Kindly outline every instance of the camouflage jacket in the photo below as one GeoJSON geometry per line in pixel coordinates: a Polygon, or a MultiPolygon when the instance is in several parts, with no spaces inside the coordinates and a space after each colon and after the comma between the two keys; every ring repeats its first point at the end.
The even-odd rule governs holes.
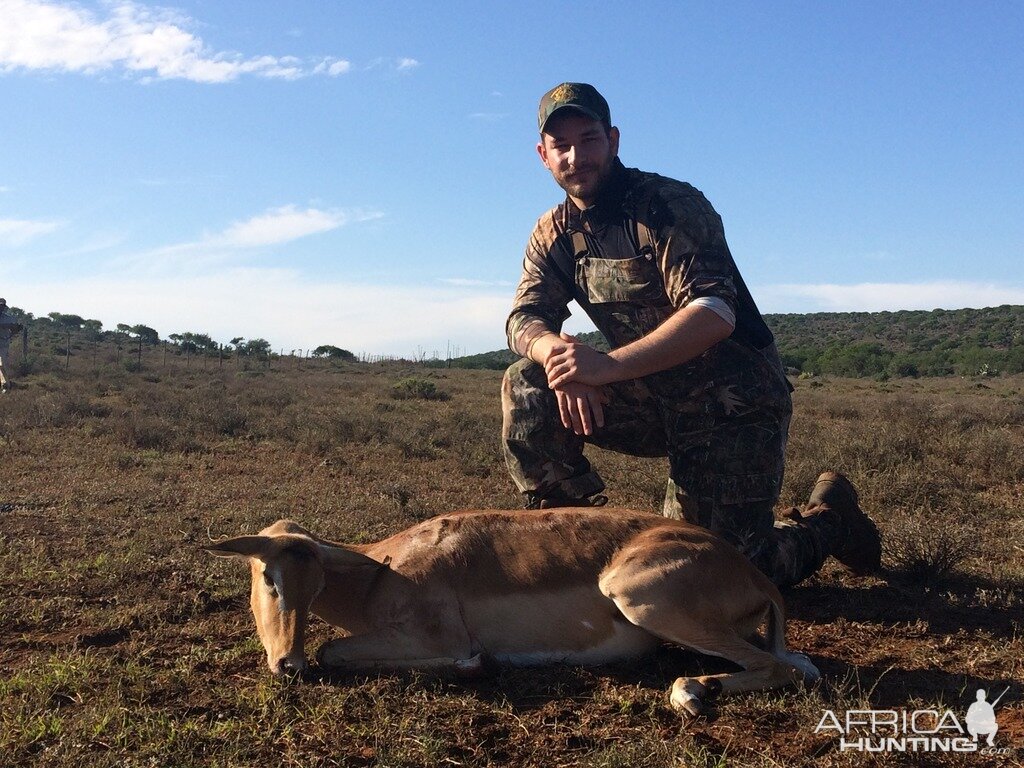
{"type": "Polygon", "coordinates": [[[6,346],[9,342],[17,333],[21,331],[23,326],[11,315],[4,309],[0,311],[0,343],[6,346]]]}
{"type": "Polygon", "coordinates": [[[731,307],[737,318],[733,334],[691,362],[646,378],[655,392],[675,399],[692,399],[726,386],[745,401],[789,402],[788,389],[771,335],[740,275],[726,242],[721,219],[700,191],[686,183],[625,167],[617,159],[612,174],[596,203],[582,211],[569,199],[539,218],[527,246],[523,272],[506,328],[510,349],[524,357],[531,341],[546,332],[558,332],[570,314],[566,305],[575,299],[615,349],[650,333],[670,315],[700,297],[718,297],[731,307]]]}

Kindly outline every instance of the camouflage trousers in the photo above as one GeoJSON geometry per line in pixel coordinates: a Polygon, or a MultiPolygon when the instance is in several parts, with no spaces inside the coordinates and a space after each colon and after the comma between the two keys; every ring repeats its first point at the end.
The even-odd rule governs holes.
{"type": "Polygon", "coordinates": [[[834,548],[839,531],[838,516],[830,514],[775,520],[773,510],[781,491],[784,469],[784,454],[791,412],[788,389],[767,407],[737,408],[727,392],[723,410],[690,400],[675,401],[655,393],[644,379],[619,382],[604,388],[610,400],[604,408],[605,425],[586,437],[563,427],[554,393],[548,388],[543,367],[523,358],[506,371],[502,386],[504,456],[514,483],[531,500],[584,499],[602,491],[606,486],[583,453],[586,444],[640,457],[669,457],[669,475],[662,514],[703,526],[733,544],[780,587],[795,584],[817,571],[834,548]]]}
{"type": "Polygon", "coordinates": [[[5,367],[9,360],[9,347],[8,343],[0,341],[0,387],[6,388],[8,384],[8,379],[6,374],[5,367]]]}

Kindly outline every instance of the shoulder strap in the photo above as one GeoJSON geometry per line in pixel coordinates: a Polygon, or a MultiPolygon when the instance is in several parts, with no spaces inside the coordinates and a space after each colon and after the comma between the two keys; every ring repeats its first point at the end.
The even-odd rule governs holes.
{"type": "Polygon", "coordinates": [[[572,230],[571,235],[574,253],[573,256],[574,262],[577,262],[587,254],[588,250],[584,233],[580,230],[572,230]]]}
{"type": "Polygon", "coordinates": [[[637,246],[639,255],[649,253],[653,255],[655,251],[653,236],[650,228],[645,224],[633,219],[634,231],[637,246]]]}
{"type": "Polygon", "coordinates": [[[636,199],[627,215],[632,224],[631,236],[638,255],[655,255],[654,228],[658,226],[660,215],[659,199],[656,191],[645,188],[642,190],[638,190],[636,199]]]}

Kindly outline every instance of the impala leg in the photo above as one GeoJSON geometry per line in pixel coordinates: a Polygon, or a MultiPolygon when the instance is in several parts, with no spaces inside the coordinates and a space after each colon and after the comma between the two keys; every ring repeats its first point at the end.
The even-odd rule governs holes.
{"type": "Polygon", "coordinates": [[[690,715],[699,715],[705,710],[708,701],[722,692],[726,693],[774,688],[792,684],[804,678],[804,673],[788,663],[752,645],[741,638],[734,636],[719,637],[708,636],[700,638],[691,638],[683,644],[702,652],[722,657],[743,667],[743,671],[691,677],[680,677],[675,680],[670,691],[670,702],[673,707],[690,715]]]}
{"type": "Polygon", "coordinates": [[[818,674],[807,658],[786,652],[779,623],[784,621],[771,585],[738,552],[700,534],[660,534],[653,533],[636,538],[633,546],[622,551],[601,577],[600,587],[629,621],[663,640],[710,655],[722,657],[744,668],[741,672],[678,678],[671,687],[670,702],[674,707],[694,716],[702,712],[710,698],[720,693],[780,687],[818,674]],[[771,651],[763,650],[748,641],[767,617],[769,621],[771,651]]]}

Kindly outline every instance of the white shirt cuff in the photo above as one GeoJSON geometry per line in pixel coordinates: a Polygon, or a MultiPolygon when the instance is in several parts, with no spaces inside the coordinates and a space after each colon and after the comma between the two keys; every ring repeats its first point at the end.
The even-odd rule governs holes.
{"type": "Polygon", "coordinates": [[[736,322],[735,313],[725,301],[718,297],[699,297],[690,302],[690,306],[700,306],[712,310],[731,326],[730,327],[735,328],[736,322]]]}

